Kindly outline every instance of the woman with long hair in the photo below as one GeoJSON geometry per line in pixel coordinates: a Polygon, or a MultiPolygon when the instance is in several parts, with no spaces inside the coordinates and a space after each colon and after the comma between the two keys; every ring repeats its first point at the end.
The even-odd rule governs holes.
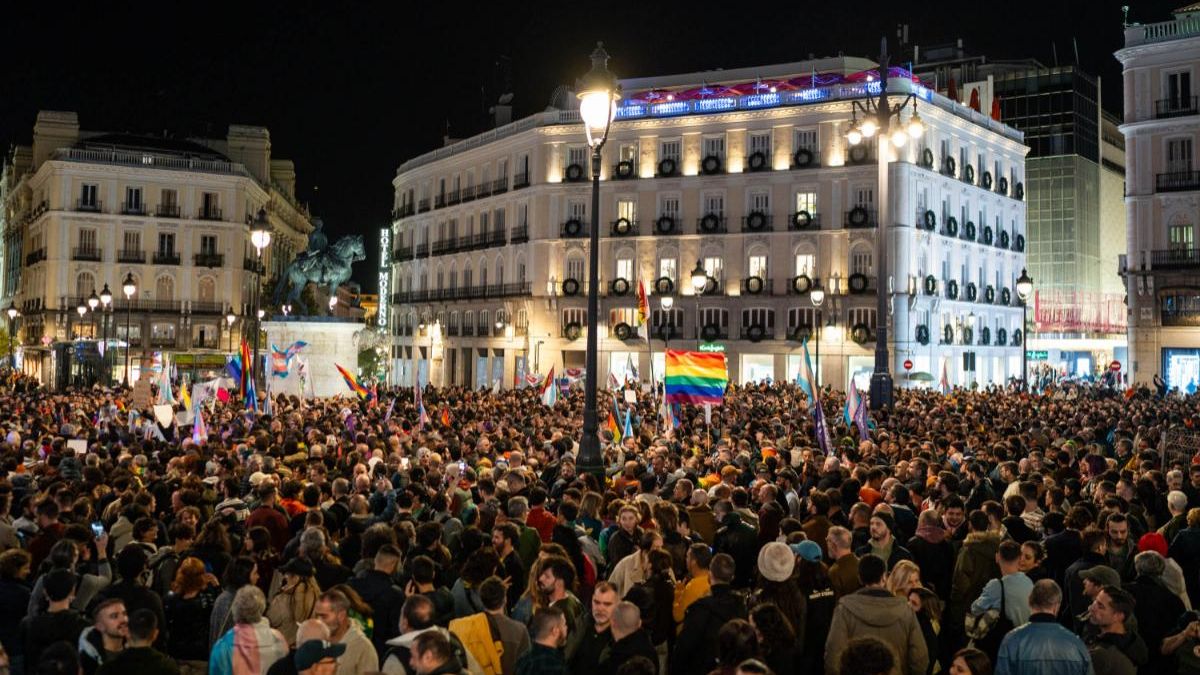
{"type": "Polygon", "coordinates": [[[805,598],[805,621],[802,627],[794,627],[801,639],[800,662],[799,673],[820,673],[824,666],[824,650],[837,600],[827,568],[822,559],[820,547],[814,541],[803,541],[793,546],[797,553],[795,580],[805,598]]]}
{"type": "Polygon", "coordinates": [[[214,643],[234,625],[234,618],[232,612],[232,603],[239,589],[247,585],[257,585],[258,579],[258,574],[255,562],[247,557],[239,557],[230,561],[221,580],[222,591],[214,603],[211,614],[210,623],[209,642],[210,646],[214,643]]]}
{"type": "Polygon", "coordinates": [[[314,577],[314,568],[309,560],[302,558],[293,558],[276,570],[283,579],[270,598],[264,616],[269,620],[271,627],[280,631],[291,647],[295,644],[298,625],[312,615],[321,592],[320,588],[314,577]]]}
{"type": "Polygon", "coordinates": [[[795,631],[788,620],[776,605],[768,602],[756,606],[749,614],[749,621],[756,632],[762,658],[776,675],[795,675],[801,672],[799,668],[800,662],[795,631]]]}
{"type": "Polygon", "coordinates": [[[216,578],[205,570],[204,562],[195,557],[187,557],[180,563],[170,591],[164,601],[164,610],[169,638],[166,651],[177,661],[182,675],[206,675],[209,651],[208,634],[212,612],[219,592],[219,585],[216,578]]]}
{"type": "Polygon", "coordinates": [[[888,575],[886,585],[887,590],[897,597],[907,598],[911,590],[921,585],[920,570],[916,563],[909,560],[903,560],[896,563],[896,564],[888,575]]]}
{"type": "Polygon", "coordinates": [[[739,664],[748,659],[758,658],[760,650],[756,630],[748,621],[741,619],[732,619],[724,624],[718,632],[717,638],[718,652],[718,665],[708,675],[735,675],[739,664]]]}
{"type": "Polygon", "coordinates": [[[270,531],[266,527],[257,526],[249,529],[242,543],[242,555],[249,557],[255,561],[258,568],[260,579],[258,585],[261,590],[270,597],[274,583],[275,571],[280,561],[272,548],[270,531]]]}
{"type": "Polygon", "coordinates": [[[225,526],[218,519],[213,519],[204,525],[198,534],[192,548],[191,553],[202,560],[214,576],[223,579],[226,566],[231,562],[232,544],[225,526]]]}
{"type": "Polygon", "coordinates": [[[907,599],[917,618],[927,648],[927,652],[930,656],[927,674],[931,675],[940,669],[935,656],[939,653],[939,638],[943,604],[936,594],[931,590],[919,585],[910,589],[907,599]]]}
{"type": "Polygon", "coordinates": [[[1019,561],[1019,568],[1030,580],[1035,582],[1042,579],[1050,578],[1049,572],[1044,567],[1047,555],[1045,547],[1040,541],[1025,541],[1021,547],[1021,555],[1019,561]]]}
{"type": "Polygon", "coordinates": [[[993,666],[987,655],[980,650],[973,648],[964,648],[955,653],[950,669],[950,675],[993,675],[993,666]]]}

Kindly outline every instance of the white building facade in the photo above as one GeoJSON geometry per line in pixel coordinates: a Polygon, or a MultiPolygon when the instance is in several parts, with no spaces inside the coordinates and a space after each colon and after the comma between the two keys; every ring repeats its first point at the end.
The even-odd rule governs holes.
{"type": "Polygon", "coordinates": [[[1124,68],[1124,122],[1120,128],[1126,139],[1126,175],[1127,255],[1120,261],[1120,272],[1125,279],[1129,310],[1129,344],[1134,380],[1148,383],[1159,373],[1170,387],[1193,392],[1200,383],[1200,254],[1196,242],[1196,227],[1200,212],[1200,173],[1197,169],[1196,146],[1200,138],[1200,111],[1194,83],[1200,72],[1200,3],[1176,10],[1172,20],[1125,27],[1125,47],[1115,53],[1124,68]]]}
{"type": "MultiPolygon", "coordinates": [[[[625,94],[603,153],[599,224],[592,224],[589,151],[572,95],[552,109],[404,162],[396,175],[392,263],[393,381],[511,387],[549,372],[574,372],[584,366],[588,228],[601,227],[600,369],[622,380],[632,365],[643,380],[662,377],[663,347],[725,351],[732,382],[795,379],[805,337],[821,382],[843,389],[851,376],[865,390],[873,364],[876,317],[877,138],[853,148],[845,141],[853,102],[878,92],[878,83],[864,78],[877,65],[864,59],[840,58],[728,71],[715,83],[710,73],[622,81],[625,94]],[[637,326],[638,281],[649,288],[649,325],[637,326]],[[694,295],[690,279],[698,262],[709,278],[704,293],[694,295]],[[696,99],[682,93],[703,86],[714,93],[696,99]],[[826,291],[821,307],[814,306],[811,290],[826,291]],[[663,294],[675,300],[669,312],[661,308],[663,294]],[[787,84],[817,73],[804,87],[787,84]]],[[[1022,199],[1026,148],[1019,133],[892,72],[889,92],[915,95],[927,132],[898,150],[884,142],[889,161],[887,252],[891,366],[899,384],[939,379],[943,366],[952,384],[985,384],[1020,376],[1023,334],[1014,283],[1024,264],[1025,208],[1022,199]]]]}
{"type": "Polygon", "coordinates": [[[17,147],[6,163],[0,187],[4,200],[3,308],[15,307],[21,312],[15,326],[21,345],[21,368],[55,387],[79,380],[120,382],[125,376],[125,343],[130,344],[130,381],[134,381],[155,352],[167,352],[178,369],[209,373],[223,367],[226,352],[239,341],[256,279],[275,277],[305,245],[312,226],[307,211],[294,197],[295,173],[291,161],[272,159],[267,129],[232,125],[226,138],[191,141],[82,131],[75,113],[42,111],[38,116],[31,146],[17,147]],[[274,238],[259,262],[249,238],[250,224],[260,209],[265,209],[274,238]],[[81,316],[76,310],[107,286],[114,300],[108,313],[102,306],[81,316]],[[128,275],[135,281],[137,292],[127,302],[122,289],[128,275]],[[225,317],[231,312],[238,317],[231,328],[225,317]],[[261,262],[263,274],[256,278],[255,267],[261,262]],[[107,336],[109,350],[98,348],[107,336]]]}

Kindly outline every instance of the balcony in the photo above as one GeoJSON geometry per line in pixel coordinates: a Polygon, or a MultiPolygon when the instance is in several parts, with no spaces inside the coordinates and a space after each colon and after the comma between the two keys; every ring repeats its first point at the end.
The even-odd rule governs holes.
{"type": "Polygon", "coordinates": [[[507,176],[495,179],[493,182],[491,192],[494,194],[502,194],[508,191],[509,180],[507,176]]]}
{"type": "Polygon", "coordinates": [[[476,198],[484,198],[492,195],[492,183],[489,181],[485,181],[476,187],[476,198]]]}
{"type": "Polygon", "coordinates": [[[428,212],[430,209],[430,201],[427,197],[418,201],[417,212],[422,213],[428,212]]]}
{"type": "Polygon", "coordinates": [[[852,146],[845,152],[845,166],[864,166],[876,163],[876,153],[874,147],[861,144],[860,145],[852,146]]]}
{"type": "Polygon", "coordinates": [[[431,255],[436,256],[454,252],[458,250],[457,242],[460,240],[450,239],[434,241],[431,246],[431,255]]]}
{"type": "Polygon", "coordinates": [[[708,214],[696,220],[697,234],[721,234],[728,233],[726,217],[715,214],[708,214]]]}
{"type": "Polygon", "coordinates": [[[513,182],[513,190],[524,188],[530,186],[530,178],[528,172],[524,173],[519,173],[514,175],[513,182]]]}
{"type": "Polygon", "coordinates": [[[1192,171],[1179,171],[1156,174],[1156,192],[1167,192],[1197,190],[1200,189],[1200,171],[1192,171]]]}
{"type": "Polygon", "coordinates": [[[410,203],[406,203],[393,210],[392,214],[393,220],[397,220],[415,214],[414,204],[410,203]]]}
{"type": "Polygon", "coordinates": [[[179,265],[181,261],[179,254],[174,251],[156,251],[153,256],[153,263],[157,265],[179,265]]]}
{"type": "Polygon", "coordinates": [[[872,228],[876,227],[876,212],[872,209],[867,209],[863,207],[856,207],[845,213],[844,222],[844,227],[848,229],[853,229],[872,228]]]}
{"type": "Polygon", "coordinates": [[[202,340],[198,338],[192,342],[191,347],[197,349],[219,349],[221,345],[219,339],[215,338],[206,338],[202,340]]]}
{"type": "Polygon", "coordinates": [[[195,314],[218,315],[224,314],[225,307],[221,302],[201,301],[195,301],[190,304],[191,313],[195,314]]]}
{"type": "Polygon", "coordinates": [[[490,325],[483,323],[478,323],[476,332],[479,337],[488,337],[490,334],[490,325]]]}
{"type": "Polygon", "coordinates": [[[791,164],[791,169],[795,170],[800,169],[817,168],[821,167],[820,155],[819,150],[806,148],[800,148],[793,154],[791,164]]]}
{"type": "Polygon", "coordinates": [[[560,236],[563,238],[581,238],[589,236],[588,224],[582,220],[573,218],[566,221],[562,226],[560,236]]]}
{"type": "Polygon", "coordinates": [[[447,336],[458,336],[460,332],[460,327],[457,325],[447,325],[446,332],[447,336]]]}
{"type": "Polygon", "coordinates": [[[423,243],[416,246],[414,254],[416,258],[426,257],[429,255],[430,247],[428,243],[423,243]]]}
{"type": "Polygon", "coordinates": [[[176,343],[176,337],[172,336],[152,336],[150,339],[150,345],[153,347],[174,347],[176,343]]]}
{"type": "Polygon", "coordinates": [[[98,247],[92,246],[86,247],[74,247],[72,250],[72,259],[78,261],[85,261],[100,262],[102,259],[102,251],[98,247]]]}
{"type": "Polygon", "coordinates": [[[25,262],[26,266],[30,266],[39,262],[47,259],[46,249],[44,247],[33,251],[26,255],[25,262]]]}
{"type": "Polygon", "coordinates": [[[147,213],[145,204],[141,203],[136,203],[122,202],[121,207],[121,214],[126,215],[132,215],[143,216],[147,213]]]}
{"type": "Polygon", "coordinates": [[[444,208],[447,204],[446,200],[446,196],[444,193],[436,196],[434,202],[434,208],[437,209],[444,208]]]}
{"type": "Polygon", "coordinates": [[[627,218],[620,218],[611,223],[610,235],[614,237],[630,237],[639,235],[639,222],[636,220],[631,220],[627,218]]]}
{"type": "Polygon", "coordinates": [[[120,296],[114,296],[113,305],[113,310],[117,312],[131,311],[136,312],[167,313],[176,314],[182,312],[183,306],[182,301],[174,300],[160,300],[138,299],[127,300],[120,296]]]}
{"type": "Polygon", "coordinates": [[[181,214],[181,210],[179,204],[160,204],[156,207],[155,214],[157,217],[168,218],[179,218],[181,214]]]}
{"type": "Polygon", "coordinates": [[[519,243],[524,243],[529,241],[528,225],[522,225],[513,228],[510,238],[510,243],[516,244],[519,243]]]}
{"type": "Polygon", "coordinates": [[[462,335],[465,337],[473,337],[475,334],[475,326],[470,324],[462,326],[462,335]]]}
{"type": "Polygon", "coordinates": [[[194,259],[194,265],[198,267],[218,268],[223,266],[223,254],[213,253],[203,253],[195,254],[194,259]]]}
{"type": "Polygon", "coordinates": [[[244,258],[243,265],[243,269],[250,272],[265,273],[265,265],[253,258],[249,258],[244,258]]]}
{"type": "Polygon", "coordinates": [[[462,190],[461,202],[466,202],[473,201],[476,197],[476,190],[474,186],[468,186],[462,190]]]}
{"type": "Polygon", "coordinates": [[[408,260],[412,259],[413,253],[413,249],[410,245],[406,247],[399,247],[393,250],[393,260],[408,260]]]}
{"type": "Polygon", "coordinates": [[[1200,112],[1200,96],[1177,96],[1177,97],[1162,99],[1155,101],[1155,115],[1156,119],[1161,119],[1194,115],[1200,112]]]}
{"type": "Polygon", "coordinates": [[[1184,269],[1200,267],[1200,249],[1181,249],[1151,250],[1150,260],[1152,269],[1184,269]]]}
{"type": "Polygon", "coordinates": [[[680,326],[669,326],[661,325],[659,326],[655,326],[652,331],[652,338],[665,340],[676,339],[682,339],[683,335],[680,326]]]}
{"type": "Polygon", "coordinates": [[[1200,327],[1200,296],[1194,295],[1175,295],[1162,298],[1160,321],[1161,325],[1167,327],[1186,327],[1193,328],[1200,327]]]}
{"type": "Polygon", "coordinates": [[[627,180],[634,179],[638,177],[633,160],[622,160],[612,165],[611,170],[612,177],[617,180],[627,180]]]}
{"type": "Polygon", "coordinates": [[[773,286],[773,280],[755,276],[743,279],[741,281],[740,287],[742,295],[754,296],[757,295],[765,295],[767,296],[774,295],[773,286]]]}
{"type": "Polygon", "coordinates": [[[75,210],[82,212],[90,212],[99,213],[103,212],[103,202],[100,200],[88,200],[78,199],[76,201],[75,210]]]}
{"type": "Polygon", "coordinates": [[[219,208],[210,206],[206,208],[202,207],[198,212],[197,218],[201,220],[216,221],[222,220],[222,210],[219,208]]]}
{"type": "Polygon", "coordinates": [[[765,340],[773,340],[775,337],[773,328],[755,324],[757,325],[742,326],[739,331],[739,339],[754,342],[765,340]]]}
{"type": "Polygon", "coordinates": [[[742,232],[746,233],[769,232],[773,231],[773,215],[765,213],[759,211],[755,211],[742,218],[742,232]]]}
{"type": "Polygon", "coordinates": [[[562,175],[562,181],[570,183],[576,183],[585,182],[589,179],[588,172],[583,164],[573,163],[566,166],[562,175]]]}
{"type": "Polygon", "coordinates": [[[462,195],[460,190],[454,190],[446,194],[446,206],[456,205],[462,202],[462,195]]]}

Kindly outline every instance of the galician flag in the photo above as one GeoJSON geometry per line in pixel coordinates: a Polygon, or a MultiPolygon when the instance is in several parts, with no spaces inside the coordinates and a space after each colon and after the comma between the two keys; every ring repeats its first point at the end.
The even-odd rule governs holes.
{"type": "Polygon", "coordinates": [[[556,403],[558,399],[558,387],[555,381],[554,374],[553,366],[542,385],[540,396],[541,402],[548,407],[553,407],[556,403]]]}

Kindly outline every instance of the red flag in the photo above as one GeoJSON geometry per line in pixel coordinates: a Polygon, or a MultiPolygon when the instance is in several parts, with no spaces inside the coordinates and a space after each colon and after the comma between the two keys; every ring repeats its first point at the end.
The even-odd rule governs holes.
{"type": "Polygon", "coordinates": [[[1001,117],[1001,109],[999,100],[999,96],[993,95],[991,113],[991,118],[996,121],[1000,121],[1001,117]]]}
{"type": "Polygon", "coordinates": [[[969,107],[978,112],[981,112],[981,107],[980,96],[978,88],[973,88],[972,91],[969,104],[969,107]]]}
{"type": "Polygon", "coordinates": [[[451,424],[451,416],[449,410],[447,406],[443,406],[441,414],[441,423],[445,426],[449,427],[451,424]]]}

